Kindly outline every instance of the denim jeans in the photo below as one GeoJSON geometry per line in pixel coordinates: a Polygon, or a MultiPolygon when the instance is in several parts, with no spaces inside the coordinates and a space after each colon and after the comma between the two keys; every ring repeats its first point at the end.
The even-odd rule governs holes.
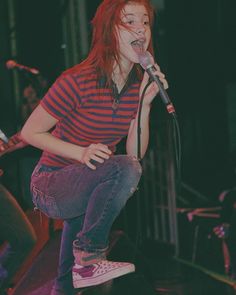
{"type": "Polygon", "coordinates": [[[76,245],[82,250],[93,253],[98,253],[104,251],[108,245],[108,237],[111,226],[130,196],[135,192],[142,172],[141,166],[136,158],[125,155],[116,155],[111,157],[102,164],[96,162],[96,170],[92,170],[85,165],[79,163],[70,165],[54,171],[43,166],[37,165],[32,176],[31,187],[34,204],[49,217],[64,219],[64,226],[62,238],[58,276],[58,280],[70,272],[73,262],[72,243],[76,238],[76,245]]]}

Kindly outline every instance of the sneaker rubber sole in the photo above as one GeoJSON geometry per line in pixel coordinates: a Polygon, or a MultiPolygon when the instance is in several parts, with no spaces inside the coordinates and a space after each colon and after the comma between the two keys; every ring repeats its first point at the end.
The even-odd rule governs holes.
{"type": "Polygon", "coordinates": [[[82,277],[75,272],[77,271],[72,271],[73,280],[73,284],[74,288],[83,288],[91,286],[99,285],[108,281],[119,277],[135,271],[135,267],[132,263],[127,263],[127,265],[122,265],[124,266],[114,269],[112,269],[108,271],[104,274],[97,274],[97,275],[93,277],[89,277],[81,278],[82,277]]]}

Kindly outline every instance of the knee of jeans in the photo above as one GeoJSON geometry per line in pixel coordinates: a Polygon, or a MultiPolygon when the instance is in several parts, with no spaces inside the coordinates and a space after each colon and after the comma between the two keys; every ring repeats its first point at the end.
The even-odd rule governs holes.
{"type": "Polygon", "coordinates": [[[140,163],[136,157],[134,156],[125,155],[124,157],[124,161],[122,162],[121,160],[121,165],[124,165],[125,172],[129,175],[127,176],[134,176],[134,178],[140,178],[142,173],[142,167],[140,163]]]}
{"type": "Polygon", "coordinates": [[[142,167],[136,157],[126,155],[121,159],[119,161],[120,172],[121,170],[123,175],[124,186],[128,185],[130,188],[130,196],[136,191],[140,178],[142,174],[142,167]]]}

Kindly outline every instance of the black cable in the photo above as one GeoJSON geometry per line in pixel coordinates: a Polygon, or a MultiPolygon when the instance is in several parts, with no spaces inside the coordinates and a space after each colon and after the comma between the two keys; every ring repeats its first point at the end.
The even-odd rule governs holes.
{"type": "MultiPolygon", "coordinates": [[[[174,153],[175,165],[177,173],[176,177],[177,183],[177,192],[179,191],[181,184],[181,141],[179,124],[177,118],[176,113],[174,112],[169,112],[168,106],[167,105],[167,110],[168,112],[171,116],[172,128],[168,131],[172,132],[173,130],[173,139],[174,153]]],[[[144,97],[145,94],[147,89],[152,82],[150,79],[149,81],[144,88],[141,95],[138,115],[137,130],[137,156],[139,161],[141,161],[141,132],[142,132],[140,124],[141,120],[141,116],[142,108],[144,97]]],[[[141,231],[141,227],[140,218],[138,217],[139,213],[139,202],[137,202],[136,214],[137,218],[136,229],[136,235],[134,251],[134,258],[138,250],[138,244],[140,237],[141,231]]],[[[172,107],[174,109],[172,104],[170,104],[172,107]]]]}
{"type": "MultiPolygon", "coordinates": [[[[137,130],[137,157],[139,161],[140,163],[141,161],[141,128],[140,124],[141,120],[141,115],[144,97],[147,89],[152,82],[150,79],[148,82],[141,93],[140,102],[138,113],[137,130]]],[[[137,219],[136,226],[136,238],[134,244],[134,255],[133,262],[135,259],[136,253],[138,253],[138,244],[140,237],[141,231],[141,227],[140,218],[138,217],[139,213],[139,207],[140,209],[139,202],[138,200],[136,203],[136,221],[137,219]]]]}
{"type": "Polygon", "coordinates": [[[181,184],[181,153],[182,155],[181,148],[181,140],[179,124],[175,113],[171,113],[172,116],[171,116],[173,124],[173,128],[172,126],[173,132],[173,138],[174,154],[176,170],[176,175],[177,185],[180,186],[181,184]]]}

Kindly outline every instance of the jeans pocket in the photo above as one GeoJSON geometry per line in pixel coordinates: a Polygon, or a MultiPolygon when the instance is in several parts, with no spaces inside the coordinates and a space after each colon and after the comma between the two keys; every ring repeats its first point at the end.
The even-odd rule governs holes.
{"type": "Polygon", "coordinates": [[[45,194],[39,190],[33,185],[32,188],[32,199],[35,206],[39,209],[47,216],[51,218],[61,218],[61,214],[56,202],[55,198],[46,194],[45,194]]]}

